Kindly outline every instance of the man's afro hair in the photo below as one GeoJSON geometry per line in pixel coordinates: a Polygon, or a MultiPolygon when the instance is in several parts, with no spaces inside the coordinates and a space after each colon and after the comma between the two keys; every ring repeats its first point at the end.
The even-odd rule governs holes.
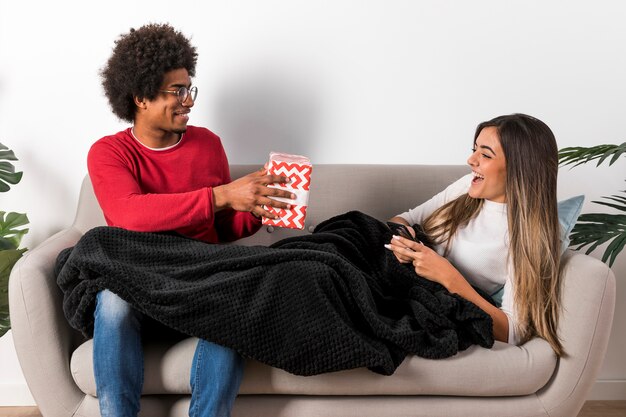
{"type": "Polygon", "coordinates": [[[136,30],[132,27],[129,33],[120,36],[106,65],[101,71],[102,83],[106,95],[114,113],[121,119],[133,123],[136,111],[134,96],[151,100],[155,98],[163,81],[165,73],[176,69],[185,68],[192,78],[195,74],[195,69],[197,58],[196,48],[191,45],[189,40],[183,34],[167,24],[148,24],[136,30]]]}

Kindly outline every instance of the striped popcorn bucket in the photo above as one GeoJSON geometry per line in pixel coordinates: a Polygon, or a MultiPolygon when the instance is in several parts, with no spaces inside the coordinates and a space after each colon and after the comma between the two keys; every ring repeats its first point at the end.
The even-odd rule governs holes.
{"type": "Polygon", "coordinates": [[[281,209],[265,206],[263,207],[268,211],[277,214],[279,218],[274,220],[263,217],[262,224],[287,228],[300,229],[304,229],[309,192],[312,168],[310,161],[307,157],[274,152],[271,152],[267,169],[268,174],[280,175],[290,178],[291,182],[284,184],[270,184],[269,187],[283,189],[291,192],[296,195],[296,200],[283,199],[274,197],[277,200],[283,201],[291,204],[291,209],[281,209]]]}

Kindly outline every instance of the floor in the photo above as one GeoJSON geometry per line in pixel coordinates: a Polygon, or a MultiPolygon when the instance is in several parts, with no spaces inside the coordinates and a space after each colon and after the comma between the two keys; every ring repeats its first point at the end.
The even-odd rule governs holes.
{"type": "Polygon", "coordinates": [[[626,417],[626,401],[587,401],[578,416],[579,417],[626,417]]]}
{"type": "MultiPolygon", "coordinates": [[[[587,401],[577,417],[626,417],[626,401],[587,401]]],[[[0,417],[41,417],[41,416],[36,407],[4,407],[0,406],[0,417]]]]}

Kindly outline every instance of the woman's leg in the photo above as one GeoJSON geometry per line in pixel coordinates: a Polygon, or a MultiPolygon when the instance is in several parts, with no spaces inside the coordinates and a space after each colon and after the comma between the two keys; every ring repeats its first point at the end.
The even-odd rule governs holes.
{"type": "Polygon", "coordinates": [[[189,413],[190,417],[229,417],[235,399],[238,393],[243,373],[243,358],[236,352],[228,348],[200,339],[197,345],[192,364],[191,373],[191,381],[192,395],[189,413]]]}
{"type": "Polygon", "coordinates": [[[136,417],[140,408],[140,399],[143,382],[143,351],[141,341],[141,314],[135,310],[127,303],[115,294],[108,290],[103,290],[97,294],[97,300],[95,312],[93,351],[94,372],[95,376],[97,393],[102,417],[136,417]]]}

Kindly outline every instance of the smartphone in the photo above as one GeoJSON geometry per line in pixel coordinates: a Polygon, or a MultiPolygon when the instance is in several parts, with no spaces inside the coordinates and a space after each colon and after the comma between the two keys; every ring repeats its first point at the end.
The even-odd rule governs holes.
{"type": "Polygon", "coordinates": [[[403,224],[392,222],[388,222],[386,223],[394,235],[397,235],[408,239],[416,242],[421,243],[420,241],[415,239],[409,231],[407,226],[403,224]]]}

